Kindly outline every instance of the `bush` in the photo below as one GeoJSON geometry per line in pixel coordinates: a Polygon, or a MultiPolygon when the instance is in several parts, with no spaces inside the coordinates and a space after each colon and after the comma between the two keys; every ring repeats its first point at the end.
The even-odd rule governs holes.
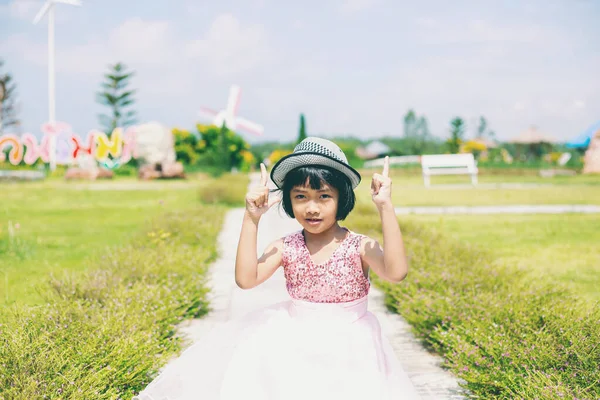
{"type": "Polygon", "coordinates": [[[181,212],[165,216],[132,245],[124,247],[99,260],[85,273],[68,275],[53,279],[45,293],[46,306],[37,307],[13,306],[2,311],[0,330],[0,398],[22,399],[45,398],[93,399],[129,399],[149,383],[166,360],[177,353],[183,343],[175,334],[175,327],[182,319],[201,316],[207,312],[205,275],[207,267],[216,257],[216,238],[226,210],[222,205],[203,205],[191,213],[181,212]]]}
{"type": "Polygon", "coordinates": [[[219,203],[234,207],[243,207],[245,204],[245,196],[247,192],[248,182],[248,174],[224,174],[218,179],[208,179],[203,182],[201,187],[199,190],[199,198],[202,203],[209,204],[214,204],[219,203]]]}
{"type": "MultiPolygon", "coordinates": [[[[403,223],[402,228],[410,261],[409,277],[400,284],[390,284],[375,278],[374,282],[385,291],[387,306],[402,315],[426,344],[445,357],[447,368],[466,382],[467,389],[478,398],[493,399],[600,399],[599,371],[600,357],[600,307],[591,308],[558,284],[541,280],[534,282],[522,280],[523,272],[514,267],[497,265],[488,253],[442,236],[416,223],[403,223]]],[[[354,212],[349,220],[356,231],[381,239],[380,222],[375,210],[362,205],[360,214],[354,212]]]]}

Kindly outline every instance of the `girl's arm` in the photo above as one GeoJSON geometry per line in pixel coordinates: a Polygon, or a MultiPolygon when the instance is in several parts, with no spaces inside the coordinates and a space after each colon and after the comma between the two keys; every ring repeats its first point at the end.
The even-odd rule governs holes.
{"type": "Polygon", "coordinates": [[[235,280],[237,285],[243,289],[250,289],[260,284],[270,277],[281,264],[283,243],[282,239],[277,240],[269,245],[260,259],[257,259],[257,237],[258,225],[261,217],[267,212],[269,208],[278,203],[280,199],[276,197],[269,198],[269,190],[267,186],[268,175],[265,166],[261,162],[261,176],[260,185],[250,190],[246,196],[246,210],[244,216],[236,257],[235,270],[235,280]]]}
{"type": "Polygon", "coordinates": [[[259,285],[272,276],[282,262],[283,241],[281,238],[269,244],[260,259],[257,259],[257,241],[258,221],[255,222],[247,213],[245,213],[237,251],[235,267],[235,281],[239,288],[246,289],[250,289],[259,285]]]}
{"type": "Polygon", "coordinates": [[[378,276],[387,281],[394,283],[398,283],[406,278],[408,271],[408,263],[401,231],[395,213],[394,208],[391,206],[381,208],[380,213],[385,251],[379,243],[374,239],[367,237],[364,238],[361,244],[361,254],[363,263],[373,270],[378,276]]]}
{"type": "Polygon", "coordinates": [[[384,165],[382,174],[374,174],[371,186],[371,193],[373,201],[376,205],[379,212],[382,225],[382,229],[385,252],[377,241],[369,238],[363,241],[361,254],[365,263],[371,268],[382,278],[391,282],[400,282],[407,276],[408,270],[408,265],[402,235],[391,199],[391,185],[392,181],[389,177],[389,156],[384,159],[384,165]]]}

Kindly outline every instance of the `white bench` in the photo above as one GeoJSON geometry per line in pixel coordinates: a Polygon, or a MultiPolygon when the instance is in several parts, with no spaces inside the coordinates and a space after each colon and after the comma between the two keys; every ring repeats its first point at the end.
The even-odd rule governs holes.
{"type": "Polygon", "coordinates": [[[470,153],[463,154],[451,154],[425,155],[421,156],[421,161],[423,177],[425,186],[430,186],[430,179],[431,175],[454,175],[456,174],[471,175],[471,180],[473,185],[477,184],[477,178],[478,170],[474,156],[470,153]]]}

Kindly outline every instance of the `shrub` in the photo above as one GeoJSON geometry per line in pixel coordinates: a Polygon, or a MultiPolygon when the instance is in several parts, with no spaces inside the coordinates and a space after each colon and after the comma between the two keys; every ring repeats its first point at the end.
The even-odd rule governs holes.
{"type": "Polygon", "coordinates": [[[199,198],[202,203],[209,204],[214,204],[219,203],[231,206],[243,207],[245,203],[245,197],[248,185],[248,178],[247,174],[224,174],[218,179],[206,179],[202,184],[199,190],[199,198]]]}
{"type": "Polygon", "coordinates": [[[175,325],[185,318],[201,316],[207,312],[205,271],[216,255],[215,239],[222,224],[225,207],[204,205],[192,212],[169,214],[156,223],[147,233],[132,244],[116,250],[110,255],[95,261],[89,272],[53,278],[44,294],[47,304],[39,307],[12,306],[2,311],[0,330],[0,398],[23,399],[46,398],[93,399],[128,399],[148,384],[167,359],[177,354],[183,341],[175,335],[175,325]]]}
{"type": "MultiPolygon", "coordinates": [[[[600,308],[590,306],[579,300],[565,288],[543,279],[533,282],[522,279],[524,273],[515,267],[498,265],[488,253],[440,235],[434,230],[415,223],[401,223],[410,262],[409,277],[400,284],[391,284],[378,279],[373,281],[385,291],[387,306],[402,315],[413,327],[416,334],[429,346],[445,357],[445,365],[466,382],[467,389],[478,398],[493,399],[600,399],[599,371],[600,359],[600,308]]],[[[350,214],[349,222],[356,231],[381,239],[380,221],[374,208],[361,205],[361,213],[350,214]]]]}

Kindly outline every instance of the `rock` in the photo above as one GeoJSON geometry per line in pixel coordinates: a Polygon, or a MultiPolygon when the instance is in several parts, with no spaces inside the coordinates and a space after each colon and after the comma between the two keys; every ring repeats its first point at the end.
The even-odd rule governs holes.
{"type": "Polygon", "coordinates": [[[160,164],[154,165],[146,164],[141,166],[140,166],[138,170],[138,178],[142,180],[146,180],[157,179],[161,177],[160,166],[160,164]]]}
{"type": "Polygon", "coordinates": [[[99,168],[94,170],[86,169],[76,167],[72,167],[66,170],[65,176],[64,176],[66,180],[87,180],[108,179],[112,179],[114,176],[114,172],[103,168],[99,168]]]}
{"type": "Polygon", "coordinates": [[[182,162],[175,162],[171,163],[162,163],[162,178],[185,178],[184,168],[182,162]]]}
{"type": "Polygon", "coordinates": [[[598,130],[591,139],[589,146],[585,153],[584,158],[584,164],[583,173],[585,174],[596,173],[600,174],[600,130],[598,130]]]}
{"type": "Polygon", "coordinates": [[[64,176],[65,180],[95,180],[99,172],[95,171],[76,167],[68,168],[64,176]]]}
{"type": "Polygon", "coordinates": [[[114,176],[114,172],[111,170],[103,168],[99,168],[97,174],[97,178],[95,179],[112,179],[114,176]]]}
{"type": "Polygon", "coordinates": [[[76,160],[77,167],[72,167],[68,168],[65,174],[65,180],[85,180],[108,179],[112,179],[114,175],[114,172],[105,168],[100,168],[96,160],[91,155],[85,154],[79,154],[76,160]]]}
{"type": "Polygon", "coordinates": [[[172,163],[159,163],[152,165],[147,164],[140,167],[138,171],[138,175],[139,179],[146,180],[156,179],[175,178],[185,178],[184,168],[182,163],[178,162],[172,163]]]}

